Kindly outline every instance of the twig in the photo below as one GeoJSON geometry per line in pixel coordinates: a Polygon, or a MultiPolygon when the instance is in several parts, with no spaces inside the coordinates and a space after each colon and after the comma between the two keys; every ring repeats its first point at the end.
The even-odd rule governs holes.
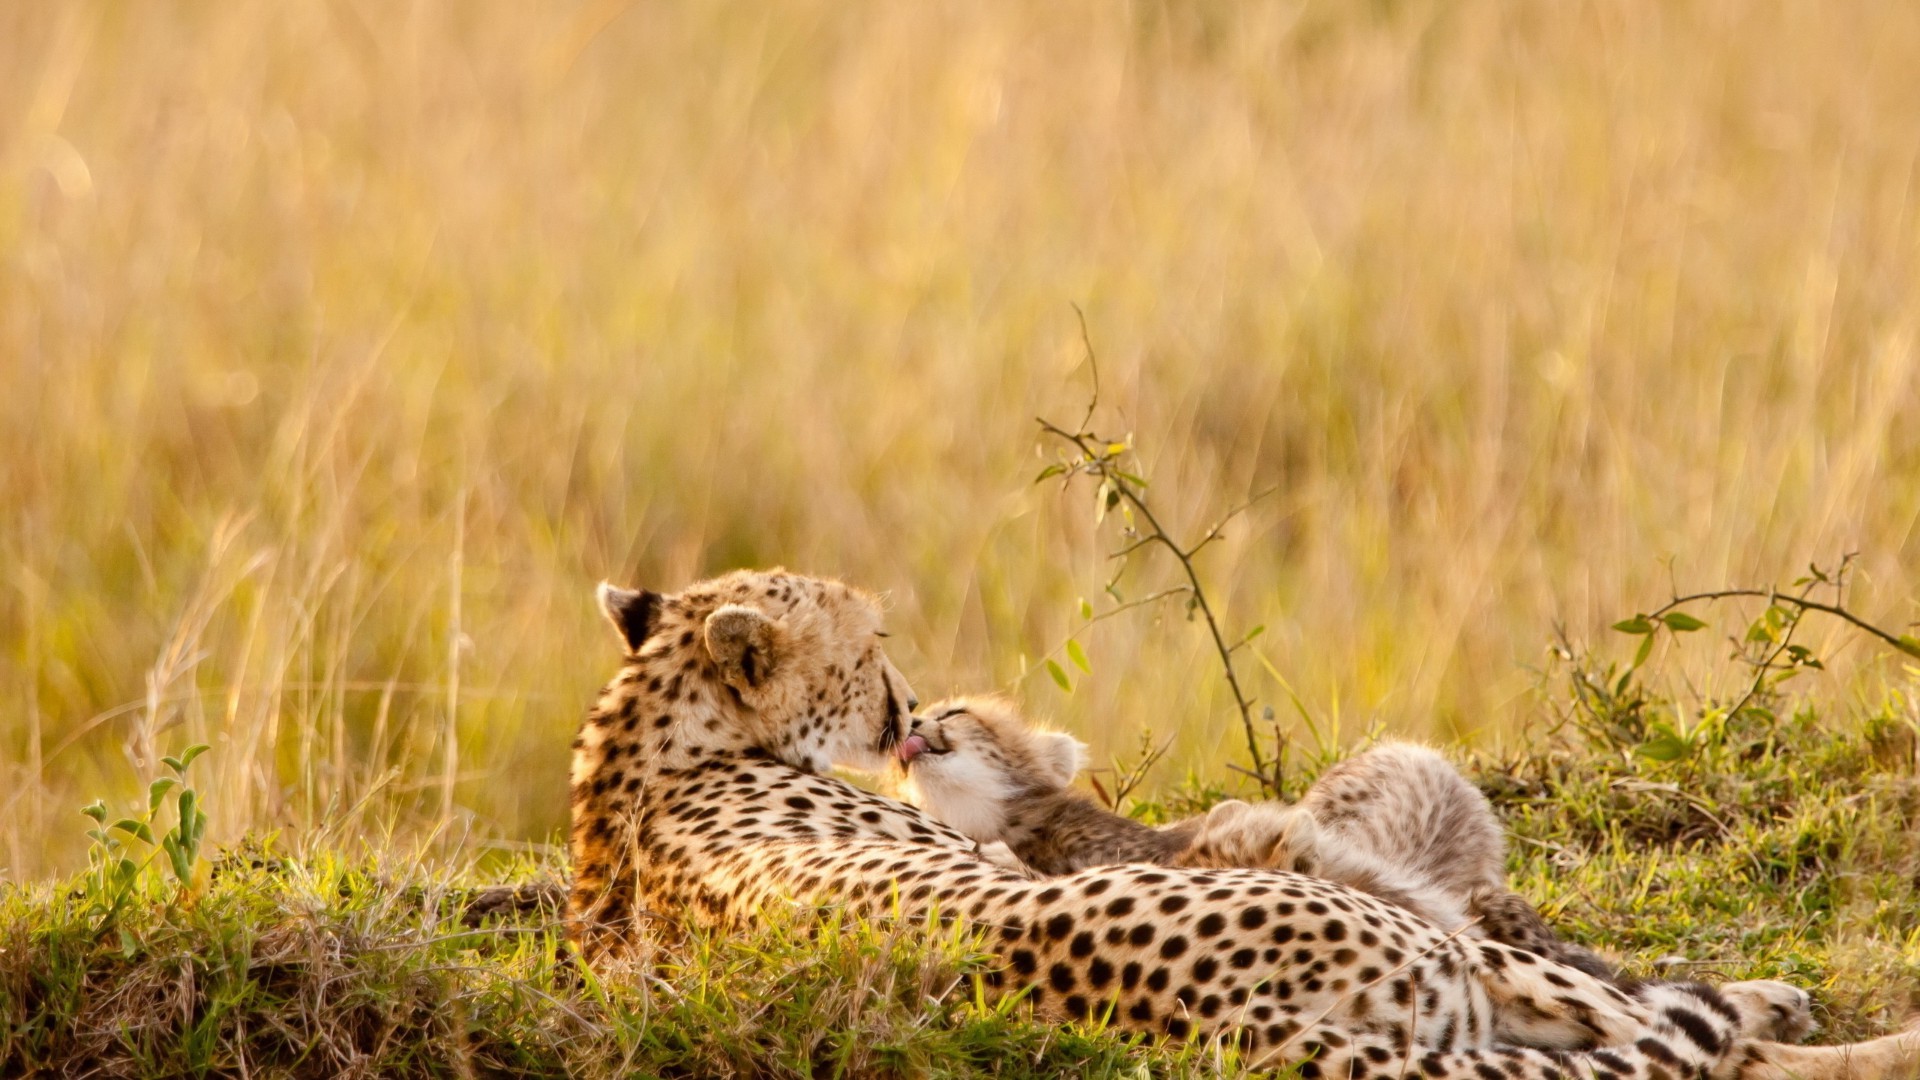
{"type": "Polygon", "coordinates": [[[1785,602],[1806,610],[1816,611],[1836,617],[1877,638],[1904,654],[1920,657],[1920,653],[1912,638],[1894,634],[1864,620],[1841,605],[1822,602],[1773,590],[1736,588],[1702,592],[1675,597],[1666,604],[1649,614],[1649,618],[1657,618],[1676,608],[1690,603],[1740,597],[1765,599],[1771,602],[1785,602]]]}
{"type": "MultiPolygon", "coordinates": [[[[1070,432],[1042,418],[1036,418],[1043,432],[1068,442],[1079,451],[1081,459],[1060,470],[1068,474],[1083,473],[1101,478],[1104,488],[1125,501],[1150,529],[1125,550],[1126,554],[1154,544],[1166,550],[1179,564],[1187,580],[1193,609],[1201,614],[1222,665],[1223,671],[1242,721],[1255,776],[1264,789],[1277,794],[1280,785],[1260,747],[1253,717],[1254,700],[1242,687],[1231,657],[1235,647],[1230,647],[1198,575],[1193,556],[1208,543],[1217,538],[1225,517],[1204,535],[1202,540],[1187,548],[1176,542],[1145,500],[1133,478],[1118,467],[1111,443],[1088,431],[1070,432]]],[[[1275,490],[1269,488],[1229,514],[1237,514],[1275,490]]]]}
{"type": "Polygon", "coordinates": [[[1146,750],[1140,760],[1123,772],[1115,766],[1115,787],[1110,806],[1117,810],[1120,804],[1144,779],[1147,773],[1169,750],[1175,738],[1170,735],[1157,746],[1146,750]]]}
{"type": "Polygon", "coordinates": [[[1135,608],[1148,605],[1170,597],[1188,592],[1188,586],[1174,586],[1134,600],[1122,603],[1111,609],[1095,614],[1087,619],[1058,645],[1040,658],[1040,663],[1030,666],[1027,670],[1007,684],[1010,688],[1044,667],[1044,662],[1057,657],[1066,647],[1066,643],[1096,624],[1135,608]]]}
{"type": "Polygon", "coordinates": [[[1764,659],[1756,662],[1755,676],[1746,693],[1725,715],[1729,718],[1738,717],[1741,713],[1765,687],[1767,678],[1779,657],[1787,651],[1801,622],[1801,615],[1796,615],[1783,632],[1777,645],[1764,659]]]}

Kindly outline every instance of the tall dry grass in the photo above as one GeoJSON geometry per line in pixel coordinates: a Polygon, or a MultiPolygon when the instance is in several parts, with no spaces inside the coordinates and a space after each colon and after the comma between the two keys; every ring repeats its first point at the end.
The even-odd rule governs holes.
{"type": "MultiPolygon", "coordinates": [[[[1070,303],[1085,307],[1099,349],[1106,427],[1134,433],[1163,512],[1190,531],[1259,487],[1280,487],[1203,559],[1210,587],[1318,718],[1478,739],[1514,730],[1552,624],[1587,636],[1681,584],[1774,581],[1847,549],[1863,552],[1860,609],[1891,624],[1914,618],[1919,565],[1920,7],[1871,1],[1505,3],[537,5],[230,2],[226,4],[12,4],[0,9],[0,717],[0,856],[14,876],[73,866],[84,800],[129,793],[157,753],[205,739],[216,837],[269,826],[397,827],[474,844],[544,838],[559,825],[569,729],[614,652],[588,601],[599,577],[669,586],[731,565],[785,563],[891,592],[894,654],[923,695],[1006,684],[1104,749],[1129,747],[1140,724],[1181,736],[1161,779],[1223,766],[1235,724],[1203,641],[1178,614],[1110,619],[1084,637],[1095,670],[1069,698],[1020,664],[1055,647],[1107,573],[1088,503],[1033,487],[1036,412],[1072,419],[1088,386],[1070,303]]],[[[1126,579],[1135,596],[1161,580],[1145,565],[1126,579]]]]}

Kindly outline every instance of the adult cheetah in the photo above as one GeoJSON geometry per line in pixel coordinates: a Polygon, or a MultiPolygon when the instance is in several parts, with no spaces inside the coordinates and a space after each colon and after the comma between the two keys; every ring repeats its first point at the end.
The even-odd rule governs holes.
{"type": "MultiPolygon", "coordinates": [[[[1920,1073],[1920,1037],[1894,1036],[1849,1047],[1795,1047],[1752,1039],[1767,1023],[1760,1011],[1700,985],[1655,985],[1624,991],[1511,947],[1454,938],[1387,903],[1342,886],[1281,871],[1109,866],[1036,882],[977,858],[968,839],[909,807],[819,774],[833,762],[876,770],[906,733],[913,695],[880,649],[880,612],[872,598],[844,584],[774,571],[738,572],[665,596],[603,587],[601,603],[625,642],[627,657],[579,730],[572,777],[573,937],[588,961],[607,964],[633,936],[645,908],[731,925],[773,905],[834,903],[871,917],[960,917],[977,926],[1003,965],[987,980],[997,993],[1024,993],[1043,1017],[1106,1017],[1119,1028],[1232,1041],[1269,1064],[1298,1063],[1302,1075],[1403,1079],[1414,1072],[1438,1080],[1558,1080],[1589,1072],[1600,1080],[1906,1078],[1920,1073]]],[[[1756,993],[1795,996],[1775,984],[1756,993]]]]}

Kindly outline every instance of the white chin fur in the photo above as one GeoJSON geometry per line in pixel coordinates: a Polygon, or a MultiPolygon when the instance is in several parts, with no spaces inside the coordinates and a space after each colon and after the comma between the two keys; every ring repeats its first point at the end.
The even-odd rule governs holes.
{"type": "Polygon", "coordinates": [[[1012,793],[997,770],[980,762],[964,758],[950,762],[933,755],[923,755],[916,759],[901,789],[905,799],[970,838],[983,843],[999,840],[1005,831],[1004,805],[1012,793]]]}
{"type": "Polygon", "coordinates": [[[877,747],[878,732],[864,740],[845,736],[820,742],[817,753],[830,761],[833,766],[865,773],[884,773],[892,764],[893,756],[877,747]]]}

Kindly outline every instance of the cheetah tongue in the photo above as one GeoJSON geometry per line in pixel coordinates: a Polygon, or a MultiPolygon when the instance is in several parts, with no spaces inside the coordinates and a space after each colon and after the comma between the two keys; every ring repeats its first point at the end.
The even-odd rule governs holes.
{"type": "Polygon", "coordinates": [[[915,758],[929,749],[929,744],[923,736],[916,734],[910,734],[900,742],[896,750],[897,757],[903,765],[909,764],[915,758]]]}

